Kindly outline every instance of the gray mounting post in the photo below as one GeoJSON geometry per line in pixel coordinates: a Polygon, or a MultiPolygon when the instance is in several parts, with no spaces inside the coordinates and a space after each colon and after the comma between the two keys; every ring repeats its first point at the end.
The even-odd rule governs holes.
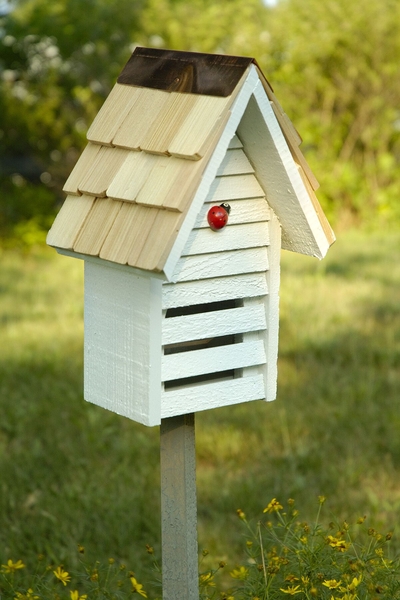
{"type": "Polygon", "coordinates": [[[198,568],[197,519],[196,485],[195,430],[194,413],[165,419],[161,420],[160,435],[161,495],[162,558],[162,572],[163,600],[199,600],[198,568]]]}

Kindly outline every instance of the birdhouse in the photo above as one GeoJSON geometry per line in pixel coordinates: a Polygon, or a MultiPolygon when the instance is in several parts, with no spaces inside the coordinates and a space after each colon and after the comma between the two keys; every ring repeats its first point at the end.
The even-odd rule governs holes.
{"type": "Polygon", "coordinates": [[[255,400],[273,400],[276,396],[279,309],[280,248],[322,258],[335,238],[314,194],[318,184],[299,149],[300,138],[254,59],[249,58],[137,48],[131,57],[89,129],[88,143],[64,186],[67,197],[48,235],[47,242],[61,253],[85,260],[84,336],[84,393],[86,400],[147,425],[158,425],[163,418],[255,400]]]}

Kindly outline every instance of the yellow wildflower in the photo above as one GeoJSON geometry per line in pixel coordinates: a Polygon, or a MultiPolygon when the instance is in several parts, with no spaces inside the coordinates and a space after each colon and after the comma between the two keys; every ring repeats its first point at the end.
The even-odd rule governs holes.
{"type": "Polygon", "coordinates": [[[322,582],[322,584],[330,589],[334,589],[338,588],[341,583],[342,583],[340,579],[340,581],[333,579],[331,580],[326,580],[322,582]]]}
{"type": "Polygon", "coordinates": [[[327,543],[332,547],[341,552],[343,552],[348,549],[349,545],[345,540],[341,540],[336,537],[329,535],[326,539],[327,543]]]}
{"type": "Polygon", "coordinates": [[[280,588],[280,591],[289,595],[295,595],[302,592],[299,585],[293,586],[295,585],[292,585],[285,589],[284,588],[280,588]]]}
{"type": "Polygon", "coordinates": [[[62,566],[60,566],[55,570],[53,572],[55,576],[65,586],[67,585],[71,578],[68,572],[64,570],[62,566]]]}
{"type": "Polygon", "coordinates": [[[26,593],[27,594],[24,594],[20,592],[16,592],[16,596],[15,596],[14,600],[39,600],[39,596],[36,596],[31,588],[29,588],[26,593]]]}
{"type": "Polygon", "coordinates": [[[243,580],[247,579],[248,575],[248,570],[245,566],[240,566],[240,568],[235,569],[229,573],[232,578],[243,580]]]}
{"type": "Polygon", "coordinates": [[[241,519],[243,520],[247,517],[246,516],[242,509],[238,508],[236,512],[237,512],[237,516],[241,519]]]}
{"type": "Polygon", "coordinates": [[[210,572],[200,575],[200,583],[206,586],[215,586],[215,582],[213,580],[213,574],[210,572]]]}
{"type": "Polygon", "coordinates": [[[130,580],[132,584],[133,588],[133,592],[135,593],[135,592],[141,595],[142,597],[147,598],[147,594],[143,589],[143,585],[138,583],[135,577],[130,577],[130,580]]]}
{"type": "Polygon", "coordinates": [[[266,513],[277,512],[282,509],[283,509],[283,506],[275,499],[277,498],[273,498],[269,503],[265,509],[264,508],[263,513],[266,513]]]}
{"type": "Polygon", "coordinates": [[[10,558],[7,562],[7,565],[1,565],[2,567],[2,571],[6,573],[14,573],[16,570],[21,569],[25,567],[25,564],[20,560],[14,563],[10,558]]]}
{"type": "Polygon", "coordinates": [[[70,594],[70,596],[71,600],[85,600],[87,599],[87,595],[86,594],[82,595],[79,595],[79,592],[76,590],[72,591],[71,589],[70,594]]]}

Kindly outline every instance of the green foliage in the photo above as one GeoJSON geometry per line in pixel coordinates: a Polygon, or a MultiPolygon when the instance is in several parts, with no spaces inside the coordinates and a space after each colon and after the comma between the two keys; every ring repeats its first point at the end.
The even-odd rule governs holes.
{"type": "MultiPolygon", "coordinates": [[[[366,0],[361,11],[357,0],[336,0],[329,2],[314,0],[281,0],[271,9],[258,0],[241,1],[181,0],[92,0],[86,3],[75,0],[18,0],[13,11],[0,18],[0,173],[7,178],[16,173],[32,181],[24,171],[23,158],[35,164],[38,172],[34,182],[46,187],[52,196],[53,207],[62,199],[61,188],[84,143],[85,133],[135,44],[179,49],[255,56],[275,89],[278,98],[304,138],[303,149],[321,184],[319,199],[332,221],[378,222],[387,226],[399,223],[400,165],[400,84],[397,74],[400,60],[400,5],[397,0],[382,2],[366,0]]],[[[0,197],[0,210],[7,201],[3,193],[0,197]]]]}
{"type": "MultiPolygon", "coordinates": [[[[399,233],[351,232],[341,235],[323,262],[283,251],[282,256],[280,342],[277,401],[269,403],[253,402],[196,414],[198,522],[200,548],[207,547],[210,553],[202,559],[203,574],[214,571],[222,561],[228,563],[219,576],[226,590],[234,584],[228,573],[243,562],[243,542],[237,527],[236,509],[240,506],[247,515],[258,515],[261,497],[295,498],[303,521],[315,521],[315,500],[320,494],[329,497],[329,509],[339,522],[353,522],[368,513],[367,526],[387,533],[400,520],[400,421],[398,411],[398,391],[400,387],[400,264],[398,260],[399,233]]],[[[45,554],[46,565],[63,565],[72,576],[80,567],[78,542],[86,547],[85,559],[107,565],[109,556],[133,569],[140,584],[152,580],[145,544],[151,544],[160,555],[159,429],[145,427],[83,401],[82,360],[83,326],[83,261],[65,258],[48,248],[26,254],[4,249],[1,254],[0,292],[0,564],[21,559],[31,571],[35,569],[38,554],[45,554]]],[[[400,551],[400,543],[396,529],[391,544],[395,553],[400,551]]],[[[146,591],[156,597],[157,589],[145,584],[146,591]]]]}
{"type": "Polygon", "coordinates": [[[400,558],[391,558],[390,547],[392,532],[380,533],[366,524],[366,516],[361,514],[354,523],[338,522],[331,518],[329,523],[321,524],[321,507],[326,497],[320,497],[317,518],[311,522],[303,521],[293,499],[289,499],[286,508],[274,498],[263,511],[266,517],[260,519],[256,525],[250,525],[242,511],[238,512],[247,529],[247,558],[242,565],[231,571],[231,576],[239,582],[233,592],[236,599],[261,599],[276,600],[293,596],[301,598],[327,600],[356,600],[378,598],[393,600],[400,597],[400,558]]]}
{"type": "MultiPolygon", "coordinates": [[[[366,524],[367,517],[362,513],[354,523],[339,522],[331,518],[328,524],[321,524],[321,508],[326,499],[320,495],[317,519],[311,522],[303,521],[293,499],[288,499],[286,510],[275,497],[270,501],[256,525],[247,521],[245,513],[238,508],[237,514],[245,526],[245,551],[240,563],[231,568],[222,560],[217,567],[199,574],[200,599],[205,600],[280,600],[289,596],[298,596],[310,600],[317,597],[321,600],[395,600],[400,598],[400,557],[391,557],[390,544],[393,535],[391,531],[382,534],[366,524]],[[229,586],[226,576],[227,569],[234,583],[229,586]]],[[[110,558],[106,565],[100,561],[90,562],[83,555],[86,549],[78,544],[79,560],[76,568],[71,572],[63,565],[49,564],[44,555],[39,555],[34,568],[25,573],[26,566],[22,559],[15,560],[9,559],[0,567],[0,590],[4,600],[32,600],[49,599],[84,600],[88,598],[109,599],[125,599],[136,593],[143,598],[156,597],[147,593],[148,587],[139,582],[134,572],[110,558]]],[[[153,559],[152,578],[161,576],[158,563],[153,559]]],[[[147,552],[153,556],[154,549],[147,544],[147,552]]],[[[202,551],[203,558],[209,555],[208,551],[202,551]]]]}

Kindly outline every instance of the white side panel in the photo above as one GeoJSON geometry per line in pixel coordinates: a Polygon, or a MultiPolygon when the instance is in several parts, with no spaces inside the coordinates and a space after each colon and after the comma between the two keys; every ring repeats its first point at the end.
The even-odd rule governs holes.
{"type": "Polygon", "coordinates": [[[238,369],[250,366],[264,364],[266,360],[264,345],[262,341],[255,341],[246,343],[234,344],[227,346],[223,346],[168,355],[164,356],[162,362],[162,377],[163,381],[169,381],[189,377],[194,377],[200,375],[234,369],[238,369]]]}
{"type": "Polygon", "coordinates": [[[277,215],[282,225],[282,244],[284,248],[321,258],[326,254],[329,244],[313,205],[272,108],[261,83],[259,81],[249,102],[238,129],[238,134],[243,143],[246,152],[257,173],[257,177],[265,191],[268,202],[277,215]]]}
{"type": "Polygon", "coordinates": [[[267,281],[265,273],[249,273],[230,277],[214,278],[184,282],[177,284],[165,284],[163,287],[163,309],[166,309],[227,300],[233,300],[240,299],[244,297],[255,297],[262,296],[268,293],[267,281]]]}
{"type": "Polygon", "coordinates": [[[264,398],[264,382],[262,374],[250,377],[246,377],[239,379],[234,379],[205,384],[194,387],[167,391],[162,394],[161,407],[161,418],[171,417],[176,415],[183,414],[246,402],[264,398]]]}
{"type": "Polygon", "coordinates": [[[280,277],[281,227],[277,218],[274,214],[270,223],[270,228],[271,244],[269,248],[269,253],[270,269],[267,274],[267,278],[270,292],[266,300],[268,308],[268,331],[265,339],[267,360],[265,372],[265,378],[266,384],[265,397],[267,401],[275,400],[277,391],[277,380],[278,374],[277,370],[279,326],[279,299],[280,277]]]}
{"type": "Polygon", "coordinates": [[[213,312],[207,312],[163,319],[163,344],[173,344],[183,342],[189,340],[198,340],[222,336],[242,333],[247,331],[266,330],[265,310],[262,304],[257,305],[241,307],[213,312]]]}
{"type": "Polygon", "coordinates": [[[146,425],[155,425],[160,423],[161,366],[161,294],[162,282],[146,274],[140,275],[104,265],[85,261],[85,337],[84,356],[85,360],[84,381],[84,392],[86,400],[146,425]]]}

